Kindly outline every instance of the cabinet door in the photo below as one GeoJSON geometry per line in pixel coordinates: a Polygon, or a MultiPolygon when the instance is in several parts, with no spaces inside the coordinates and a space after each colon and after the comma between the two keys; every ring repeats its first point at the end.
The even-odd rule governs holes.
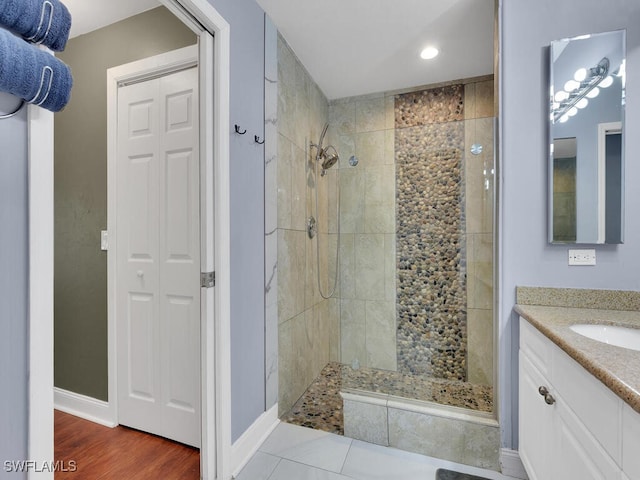
{"type": "MultiPolygon", "coordinates": [[[[544,386],[550,388],[549,384],[533,365],[527,356],[521,350],[520,354],[519,405],[519,445],[520,455],[530,480],[549,480],[558,478],[554,472],[553,462],[550,461],[555,452],[554,417],[555,405],[548,405],[538,391],[539,387],[544,386]]],[[[565,477],[567,479],[580,477],[565,477]]]]}
{"type": "Polygon", "coordinates": [[[621,478],[621,473],[620,469],[566,403],[563,397],[556,397],[556,414],[555,427],[557,431],[556,446],[552,463],[553,472],[549,479],[609,480],[617,480],[621,478]]]}

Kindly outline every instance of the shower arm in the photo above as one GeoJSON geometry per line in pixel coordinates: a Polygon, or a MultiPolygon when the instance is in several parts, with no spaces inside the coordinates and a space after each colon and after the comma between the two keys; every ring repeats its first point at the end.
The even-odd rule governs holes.
{"type": "Polygon", "coordinates": [[[310,147],[312,147],[316,148],[316,161],[318,161],[324,151],[323,146],[323,142],[329,126],[328,122],[324,127],[321,133],[318,144],[315,144],[310,142],[310,147]]]}

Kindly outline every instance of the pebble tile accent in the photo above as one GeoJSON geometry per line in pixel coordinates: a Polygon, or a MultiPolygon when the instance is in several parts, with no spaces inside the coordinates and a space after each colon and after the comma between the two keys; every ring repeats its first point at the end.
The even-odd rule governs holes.
{"type": "Polygon", "coordinates": [[[397,280],[397,342],[398,370],[402,373],[461,381],[465,381],[467,376],[467,306],[465,221],[464,148],[465,142],[463,102],[464,85],[451,85],[444,87],[400,95],[395,98],[396,133],[395,138],[396,172],[397,280]]]}
{"type": "Polygon", "coordinates": [[[355,370],[348,366],[337,363],[329,363],[296,403],[291,410],[280,418],[285,422],[342,435],[344,434],[343,403],[340,393],[341,389],[358,390],[371,392],[465,408],[483,412],[491,412],[493,408],[493,388],[489,386],[473,385],[465,382],[428,378],[389,371],[365,368],[355,370]]]}
{"type": "Polygon", "coordinates": [[[484,412],[492,412],[493,406],[493,390],[491,386],[467,383],[462,381],[433,378],[427,378],[421,375],[405,374],[398,372],[366,368],[355,370],[348,366],[342,365],[342,388],[348,390],[359,390],[415,400],[438,403],[438,404],[463,408],[484,412]]]}
{"type": "Polygon", "coordinates": [[[340,393],[342,386],[342,366],[338,363],[329,363],[324,368],[321,373],[289,411],[280,419],[288,423],[342,435],[344,434],[343,403],[340,393]]]}
{"type": "Polygon", "coordinates": [[[397,95],[395,99],[395,125],[397,129],[436,123],[443,123],[464,120],[464,85],[459,84],[458,84],[397,95]]]}

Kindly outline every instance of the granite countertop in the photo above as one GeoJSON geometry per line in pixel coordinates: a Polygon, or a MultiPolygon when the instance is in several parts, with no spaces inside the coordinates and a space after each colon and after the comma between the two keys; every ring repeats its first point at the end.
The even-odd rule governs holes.
{"type": "Polygon", "coordinates": [[[608,345],[588,338],[572,331],[569,327],[574,324],[605,324],[640,328],[640,310],[615,310],[600,308],[579,308],[575,306],[547,306],[522,304],[518,303],[514,310],[524,318],[598,379],[636,411],[640,414],[640,351],[608,345]]]}

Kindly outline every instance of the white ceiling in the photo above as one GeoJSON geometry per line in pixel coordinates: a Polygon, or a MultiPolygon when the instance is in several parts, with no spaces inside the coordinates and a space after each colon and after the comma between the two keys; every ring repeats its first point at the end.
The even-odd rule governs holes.
{"type": "Polygon", "coordinates": [[[256,0],[270,17],[308,71],[329,99],[393,90],[489,74],[493,73],[493,50],[494,0],[256,0]],[[431,61],[422,60],[418,55],[428,43],[440,49],[440,55],[431,61]]]}
{"type": "MultiPolygon", "coordinates": [[[[490,74],[493,69],[494,0],[256,0],[271,18],[303,64],[328,98],[332,99],[377,92],[388,91],[490,74]],[[440,55],[430,62],[420,59],[419,54],[423,47],[430,44],[440,49],[440,55]]],[[[71,36],[77,36],[159,6],[159,0],[64,0],[73,17],[71,36]]]]}
{"type": "Polygon", "coordinates": [[[87,33],[159,6],[159,0],[64,0],[64,3],[70,11],[72,18],[71,38],[87,33]]]}

